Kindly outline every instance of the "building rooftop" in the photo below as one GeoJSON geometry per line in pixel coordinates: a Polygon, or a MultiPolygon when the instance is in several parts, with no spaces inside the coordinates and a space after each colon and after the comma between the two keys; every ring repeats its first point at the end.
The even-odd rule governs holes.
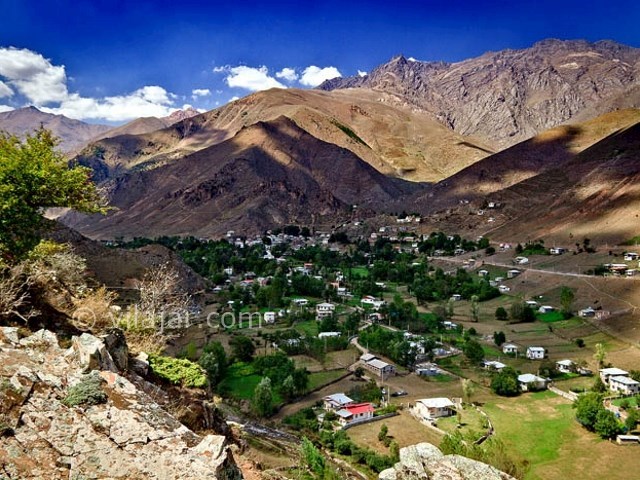
{"type": "Polygon", "coordinates": [[[442,397],[435,398],[421,399],[416,402],[422,404],[428,408],[440,408],[455,407],[455,404],[448,398],[442,397]]]}

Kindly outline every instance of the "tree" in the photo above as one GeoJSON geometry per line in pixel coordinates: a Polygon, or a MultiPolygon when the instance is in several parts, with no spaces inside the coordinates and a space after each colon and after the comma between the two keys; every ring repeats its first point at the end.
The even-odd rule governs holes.
{"type": "Polygon", "coordinates": [[[199,360],[199,364],[203,367],[207,374],[210,387],[215,388],[224,377],[226,373],[228,361],[224,348],[220,342],[216,341],[208,344],[204,347],[203,352],[199,360]]]}
{"type": "Polygon", "coordinates": [[[476,295],[472,295],[470,300],[471,302],[471,315],[474,322],[478,322],[479,320],[480,311],[479,304],[479,297],[476,295]]]}
{"type": "Polygon", "coordinates": [[[598,369],[602,369],[606,356],[606,351],[604,346],[602,343],[598,343],[594,346],[596,350],[594,354],[594,359],[596,360],[598,365],[598,369]]]}
{"type": "Polygon", "coordinates": [[[233,354],[236,359],[240,361],[246,362],[250,362],[252,360],[255,353],[255,346],[250,338],[242,335],[238,335],[240,336],[235,336],[230,339],[229,344],[232,349],[233,354]]]}
{"type": "Polygon", "coordinates": [[[576,410],[576,418],[580,424],[593,432],[599,411],[604,408],[602,404],[602,398],[601,394],[594,392],[590,392],[579,396],[574,402],[573,406],[576,410]]]}
{"type": "Polygon", "coordinates": [[[591,389],[594,392],[600,393],[604,393],[608,391],[607,387],[602,380],[598,374],[595,378],[593,385],[591,389]]]}
{"type": "Polygon", "coordinates": [[[292,375],[290,375],[285,378],[280,388],[280,391],[285,399],[288,401],[294,398],[296,394],[296,389],[294,380],[292,375]]]}
{"type": "Polygon", "coordinates": [[[574,291],[568,287],[563,286],[561,290],[560,296],[560,300],[562,308],[562,312],[566,315],[571,315],[571,309],[575,296],[574,291]]]}
{"type": "Polygon", "coordinates": [[[384,441],[384,440],[388,435],[388,428],[386,424],[382,424],[382,425],[378,434],[378,440],[380,441],[384,441]]]}
{"type": "Polygon", "coordinates": [[[497,394],[503,396],[515,396],[519,394],[520,390],[517,379],[517,373],[512,367],[504,367],[502,371],[494,375],[491,382],[491,389],[497,394]]]}
{"type": "Polygon", "coordinates": [[[463,348],[464,355],[469,359],[469,361],[475,364],[479,363],[483,360],[484,356],[484,352],[482,347],[477,341],[473,340],[468,340],[465,344],[463,348]]]}
{"type": "Polygon", "coordinates": [[[500,346],[506,342],[506,335],[501,331],[499,332],[494,332],[493,337],[493,338],[495,345],[500,346]]]}
{"type": "Polygon", "coordinates": [[[304,437],[301,446],[301,452],[305,463],[311,472],[312,472],[317,476],[321,478],[325,469],[325,460],[318,449],[313,444],[308,438],[304,437]]]}
{"type": "Polygon", "coordinates": [[[603,407],[597,414],[594,429],[601,437],[606,439],[614,437],[622,431],[622,427],[614,413],[608,410],[603,407]]]}
{"type": "Polygon", "coordinates": [[[364,376],[365,372],[364,368],[362,366],[358,366],[354,371],[354,374],[355,378],[360,379],[364,376]]]}
{"type": "Polygon", "coordinates": [[[471,399],[473,395],[475,392],[475,386],[471,380],[464,378],[466,379],[462,379],[462,389],[464,398],[467,403],[471,403],[471,399]]]}
{"type": "Polygon", "coordinates": [[[254,391],[253,402],[253,408],[256,414],[262,417],[267,417],[272,413],[273,405],[273,395],[271,382],[270,378],[264,377],[256,387],[254,391]]]}
{"type": "Polygon", "coordinates": [[[143,278],[139,283],[138,287],[140,298],[138,305],[139,310],[152,319],[161,321],[169,316],[177,318],[186,313],[192,301],[191,297],[180,288],[181,282],[181,277],[177,270],[167,262],[155,267],[148,269],[143,278]]]}
{"type": "Polygon", "coordinates": [[[12,263],[20,259],[38,243],[40,233],[44,228],[43,210],[50,207],[68,207],[87,213],[93,213],[101,211],[98,194],[94,184],[90,181],[91,169],[75,165],[71,167],[63,155],[55,150],[57,141],[50,132],[41,128],[21,141],[17,137],[0,133],[0,258],[12,263]]]}
{"type": "Polygon", "coordinates": [[[508,317],[508,313],[504,307],[500,306],[499,308],[498,306],[495,312],[495,318],[500,321],[507,321],[508,317]]]}
{"type": "Polygon", "coordinates": [[[627,417],[625,421],[625,426],[628,432],[632,432],[636,427],[637,424],[640,420],[640,413],[636,410],[631,410],[630,412],[629,410],[627,417]]]}

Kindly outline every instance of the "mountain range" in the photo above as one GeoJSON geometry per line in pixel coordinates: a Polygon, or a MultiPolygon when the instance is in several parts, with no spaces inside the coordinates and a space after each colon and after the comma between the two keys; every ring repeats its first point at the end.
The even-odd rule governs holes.
{"type": "Polygon", "coordinates": [[[635,185],[640,112],[640,50],[605,40],[600,42],[545,40],[527,49],[492,52],[459,63],[423,62],[398,56],[362,77],[330,79],[315,90],[275,89],[259,92],[205,113],[183,112],[178,119],[141,119],[96,135],[72,160],[90,167],[114,209],[106,217],[63,214],[62,221],[90,237],[177,235],[217,236],[230,229],[255,234],[274,226],[295,223],[328,230],[348,219],[364,219],[385,213],[416,211],[424,215],[427,227],[521,239],[537,235],[565,237],[581,234],[617,241],[636,234],[640,224],[633,211],[639,208],[635,185]],[[501,207],[478,216],[489,202],[501,207]]]}

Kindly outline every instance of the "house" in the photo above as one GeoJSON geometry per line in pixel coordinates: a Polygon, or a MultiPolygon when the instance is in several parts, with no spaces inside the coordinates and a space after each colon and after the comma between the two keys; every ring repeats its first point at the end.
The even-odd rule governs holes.
{"type": "Polygon", "coordinates": [[[297,298],[292,300],[292,302],[297,306],[304,306],[308,305],[309,301],[307,299],[303,298],[297,298]]]}
{"type": "Polygon", "coordinates": [[[386,376],[395,375],[396,371],[395,366],[376,358],[372,359],[364,364],[365,368],[367,368],[376,374],[383,378],[386,376]]]}
{"type": "Polygon", "coordinates": [[[549,253],[552,255],[561,255],[566,252],[566,249],[562,247],[554,247],[549,249],[549,253]]]}
{"type": "Polygon", "coordinates": [[[318,338],[322,339],[325,338],[330,338],[339,337],[341,334],[341,332],[331,331],[327,331],[329,332],[321,332],[318,334],[318,338]]]}
{"type": "Polygon", "coordinates": [[[331,395],[323,397],[323,402],[325,410],[339,410],[351,405],[355,402],[349,397],[343,393],[336,393],[331,395]]]}
{"type": "Polygon", "coordinates": [[[414,410],[418,417],[425,420],[432,420],[436,418],[451,416],[455,414],[455,404],[448,398],[441,397],[437,398],[422,399],[417,401],[414,410]]]}
{"type": "Polygon", "coordinates": [[[361,304],[365,305],[369,305],[373,307],[375,311],[382,307],[385,303],[383,300],[378,300],[374,297],[370,296],[366,296],[361,299],[361,304]]]}
{"type": "Polygon", "coordinates": [[[507,278],[509,278],[510,279],[515,277],[521,273],[520,270],[514,269],[512,269],[507,271],[507,278]]]}
{"type": "Polygon", "coordinates": [[[600,372],[600,377],[604,384],[608,385],[610,377],[624,376],[628,376],[629,374],[628,372],[618,368],[612,367],[608,368],[600,369],[599,374],[600,372]]]}
{"type": "Polygon", "coordinates": [[[538,306],[538,302],[534,300],[528,300],[524,303],[528,306],[532,308],[536,308],[538,306]]]}
{"type": "Polygon", "coordinates": [[[620,445],[625,445],[636,444],[640,443],[640,436],[636,435],[617,435],[616,438],[616,443],[620,445]]]}
{"type": "Polygon", "coordinates": [[[488,275],[489,275],[489,271],[485,269],[482,269],[478,271],[478,276],[485,277],[488,275]]]}
{"type": "Polygon", "coordinates": [[[527,264],[529,263],[529,259],[526,257],[519,256],[514,259],[514,263],[521,265],[527,264]]]}
{"type": "Polygon", "coordinates": [[[414,367],[414,371],[417,375],[422,376],[434,376],[439,374],[440,370],[435,363],[424,363],[423,364],[419,364],[414,367]]]}
{"type": "Polygon", "coordinates": [[[578,315],[583,318],[590,318],[595,317],[596,313],[596,312],[592,307],[588,307],[583,309],[578,312],[578,315]]]}
{"type": "Polygon", "coordinates": [[[451,296],[451,300],[454,301],[461,301],[462,299],[462,295],[460,294],[454,294],[451,296]]]}
{"type": "Polygon", "coordinates": [[[576,370],[576,366],[574,362],[573,361],[568,359],[566,359],[562,360],[556,361],[556,370],[561,373],[572,373],[576,370]]]}
{"type": "Polygon", "coordinates": [[[538,310],[539,313],[549,313],[554,311],[555,309],[553,306],[545,305],[541,306],[540,306],[538,310]]]}
{"type": "Polygon", "coordinates": [[[444,328],[447,330],[454,330],[458,328],[458,324],[455,323],[447,320],[446,319],[443,323],[444,328]]]}
{"type": "Polygon", "coordinates": [[[542,347],[528,347],[526,352],[526,356],[528,359],[535,360],[540,360],[544,359],[546,354],[546,350],[542,347]]]}
{"type": "Polygon", "coordinates": [[[640,382],[637,381],[627,376],[610,376],[609,379],[609,386],[610,390],[620,393],[624,395],[635,395],[640,393],[640,382]]]}
{"type": "Polygon", "coordinates": [[[360,361],[363,361],[361,362],[366,363],[376,358],[376,356],[372,354],[368,353],[365,353],[360,356],[360,361]]]}
{"type": "Polygon", "coordinates": [[[517,354],[519,350],[519,348],[516,344],[506,343],[502,345],[502,350],[504,354],[517,354]]]}
{"type": "Polygon", "coordinates": [[[335,305],[330,303],[321,303],[316,306],[316,319],[321,320],[325,318],[330,317],[334,314],[335,310],[335,305]]]}
{"type": "Polygon", "coordinates": [[[371,322],[378,322],[382,321],[382,315],[379,313],[370,313],[367,318],[371,322]]]}
{"type": "Polygon", "coordinates": [[[506,366],[505,364],[498,361],[484,361],[483,364],[485,369],[493,371],[498,371],[498,372],[505,368],[506,366]]]}
{"type": "Polygon", "coordinates": [[[374,406],[370,403],[361,403],[357,404],[353,404],[335,412],[341,425],[345,426],[351,424],[364,421],[373,417],[374,411],[374,406]]]}
{"type": "Polygon", "coordinates": [[[505,285],[499,285],[498,288],[499,292],[502,293],[506,293],[510,291],[510,287],[505,285]]]}
{"type": "Polygon", "coordinates": [[[522,391],[532,391],[543,390],[547,388],[548,380],[533,374],[528,373],[526,374],[522,374],[518,376],[518,384],[522,391]]]}
{"type": "Polygon", "coordinates": [[[629,252],[624,255],[624,260],[627,261],[633,261],[638,260],[639,256],[639,254],[634,252],[629,252]]]}
{"type": "Polygon", "coordinates": [[[267,324],[274,324],[276,320],[276,312],[271,311],[269,312],[265,312],[263,316],[264,322],[267,324]]]}

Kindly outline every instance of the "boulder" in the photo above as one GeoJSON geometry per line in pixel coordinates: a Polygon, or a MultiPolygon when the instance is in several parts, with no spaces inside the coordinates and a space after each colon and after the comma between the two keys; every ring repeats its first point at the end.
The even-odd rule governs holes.
{"type": "Polygon", "coordinates": [[[72,348],[75,358],[85,373],[94,370],[105,370],[117,372],[118,368],[110,355],[104,342],[89,333],[84,333],[78,337],[73,337],[72,342],[72,348]]]}

